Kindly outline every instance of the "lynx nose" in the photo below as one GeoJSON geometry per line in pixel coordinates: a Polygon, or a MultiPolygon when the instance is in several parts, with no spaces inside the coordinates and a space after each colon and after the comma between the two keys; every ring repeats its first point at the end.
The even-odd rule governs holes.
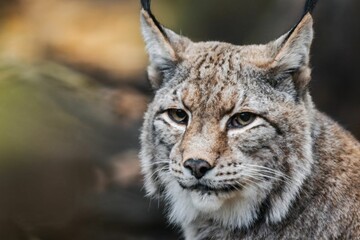
{"type": "Polygon", "coordinates": [[[200,159],[190,159],[188,160],[183,163],[184,167],[190,170],[192,175],[198,179],[202,178],[212,167],[211,166],[207,161],[200,159]]]}

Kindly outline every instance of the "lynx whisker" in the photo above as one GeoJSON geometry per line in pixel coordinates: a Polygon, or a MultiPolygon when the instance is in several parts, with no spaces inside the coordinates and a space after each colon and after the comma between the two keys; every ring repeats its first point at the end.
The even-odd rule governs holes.
{"type": "Polygon", "coordinates": [[[246,182],[248,185],[249,186],[254,186],[254,185],[261,191],[265,191],[267,188],[264,186],[260,184],[252,179],[251,180],[251,176],[245,176],[247,177],[242,179],[242,181],[246,182]]]}
{"type": "Polygon", "coordinates": [[[263,171],[267,171],[276,175],[279,175],[285,178],[288,178],[290,181],[290,177],[284,173],[278,170],[273,169],[268,167],[257,165],[249,164],[246,164],[242,165],[246,167],[246,166],[256,169],[263,169],[263,171]]]}
{"type": "MultiPolygon", "coordinates": [[[[168,166],[164,166],[166,167],[163,167],[154,171],[150,176],[150,178],[153,178],[154,176],[155,175],[159,173],[159,172],[170,173],[169,168],[168,170],[168,166]]],[[[157,180],[159,179],[154,179],[157,180]]],[[[158,175],[157,177],[159,177],[158,175]]]]}
{"type": "Polygon", "coordinates": [[[276,173],[269,171],[265,171],[257,169],[249,168],[245,171],[252,173],[250,174],[255,174],[261,177],[264,177],[269,178],[273,180],[277,180],[285,182],[289,181],[292,179],[282,176],[284,175],[276,175],[276,173]]]}
{"type": "Polygon", "coordinates": [[[143,164],[144,167],[149,167],[156,166],[164,164],[169,164],[169,161],[156,161],[158,162],[154,162],[143,164]]]}

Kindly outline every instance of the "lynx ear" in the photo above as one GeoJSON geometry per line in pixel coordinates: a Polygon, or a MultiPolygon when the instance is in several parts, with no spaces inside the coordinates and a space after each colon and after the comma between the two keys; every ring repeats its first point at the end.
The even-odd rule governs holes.
{"type": "Polygon", "coordinates": [[[299,90],[303,90],[308,84],[310,82],[311,76],[310,77],[311,71],[309,66],[310,56],[310,48],[312,43],[313,37],[313,20],[310,14],[311,13],[307,13],[295,27],[291,31],[284,35],[274,42],[276,51],[275,55],[274,60],[271,67],[274,71],[280,74],[292,74],[295,87],[299,90]]]}
{"type": "Polygon", "coordinates": [[[304,14],[298,23],[287,33],[278,39],[273,44],[273,49],[276,49],[274,53],[274,60],[271,67],[276,73],[291,74],[295,85],[296,89],[300,91],[304,90],[307,86],[311,79],[311,72],[309,64],[310,60],[310,50],[314,35],[313,26],[313,19],[311,14],[315,7],[318,0],[307,0],[305,5],[304,14]]]}
{"type": "Polygon", "coordinates": [[[146,44],[146,48],[149,56],[150,62],[148,69],[148,73],[149,79],[154,89],[156,89],[160,87],[164,80],[169,79],[173,74],[176,69],[176,65],[180,60],[181,51],[183,51],[187,44],[189,44],[190,40],[184,37],[178,35],[172,31],[163,27],[157,20],[152,13],[150,7],[150,0],[141,0],[142,7],[141,14],[141,20],[142,34],[146,44]]]}

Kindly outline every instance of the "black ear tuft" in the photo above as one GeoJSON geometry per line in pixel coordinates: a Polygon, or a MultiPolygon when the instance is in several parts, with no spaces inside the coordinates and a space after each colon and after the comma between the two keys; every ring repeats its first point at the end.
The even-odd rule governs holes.
{"type": "Polygon", "coordinates": [[[319,0],[307,0],[305,6],[304,10],[304,14],[305,16],[308,12],[309,13],[311,14],[313,11],[318,1],[319,0]]]}
{"type": "Polygon", "coordinates": [[[150,9],[151,4],[151,0],[141,0],[141,4],[143,9],[148,12],[152,11],[150,9]]]}
{"type": "Polygon", "coordinates": [[[148,14],[151,18],[154,23],[164,36],[166,38],[168,38],[166,33],[162,26],[155,17],[152,13],[151,10],[151,0],[141,0],[141,3],[142,7],[148,14]]]}
{"type": "Polygon", "coordinates": [[[306,0],[306,1],[303,14],[301,18],[297,23],[288,33],[286,40],[291,36],[294,31],[300,23],[308,13],[312,14],[313,10],[315,9],[316,5],[318,2],[318,0],[306,0]]]}

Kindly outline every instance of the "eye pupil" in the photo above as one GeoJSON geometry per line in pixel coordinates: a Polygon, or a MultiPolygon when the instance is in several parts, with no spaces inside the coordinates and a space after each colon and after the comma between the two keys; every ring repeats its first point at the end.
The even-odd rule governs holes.
{"type": "Polygon", "coordinates": [[[248,113],[242,113],[238,116],[240,117],[242,121],[247,122],[251,119],[251,115],[248,113]]]}
{"type": "Polygon", "coordinates": [[[180,118],[185,118],[187,116],[185,112],[182,110],[176,110],[176,115],[180,118]]]}

